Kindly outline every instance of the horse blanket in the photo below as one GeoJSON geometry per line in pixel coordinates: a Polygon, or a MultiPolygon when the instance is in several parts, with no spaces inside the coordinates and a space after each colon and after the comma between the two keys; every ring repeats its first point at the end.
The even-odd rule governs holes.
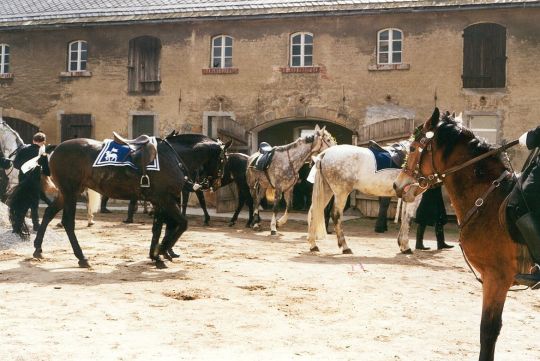
{"type": "MultiPolygon", "coordinates": [[[[130,147],[126,145],[117,143],[110,139],[106,139],[103,144],[104,144],[93,165],[93,167],[111,166],[129,166],[135,169],[139,168],[133,163],[130,147]]],[[[147,170],[160,171],[158,154],[156,154],[156,158],[146,166],[147,170]]],[[[157,146],[157,142],[155,137],[150,137],[150,142],[157,146]]]]}

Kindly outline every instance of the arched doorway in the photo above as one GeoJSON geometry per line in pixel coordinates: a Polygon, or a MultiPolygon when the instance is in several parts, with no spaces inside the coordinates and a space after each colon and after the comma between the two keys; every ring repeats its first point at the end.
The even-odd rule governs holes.
{"type": "Polygon", "coordinates": [[[3,119],[6,123],[18,133],[26,144],[32,143],[32,139],[33,135],[39,131],[39,127],[36,126],[30,123],[20,119],[11,117],[5,117],[4,115],[3,119]]]}
{"type": "MultiPolygon", "coordinates": [[[[260,130],[257,134],[257,147],[259,142],[267,142],[273,146],[283,145],[290,143],[314,129],[317,124],[321,127],[326,126],[326,128],[335,138],[338,144],[352,144],[354,134],[352,130],[332,122],[312,119],[303,119],[299,120],[292,120],[278,123],[260,130]]],[[[293,199],[292,210],[305,211],[309,209],[311,202],[312,184],[306,180],[309,173],[311,164],[307,163],[299,170],[299,180],[293,190],[293,199]]]]}

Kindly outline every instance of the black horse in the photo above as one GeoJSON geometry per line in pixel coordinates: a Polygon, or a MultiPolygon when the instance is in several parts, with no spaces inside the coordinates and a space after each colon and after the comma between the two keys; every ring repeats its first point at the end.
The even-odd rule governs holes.
{"type": "MultiPolygon", "coordinates": [[[[185,137],[173,135],[158,140],[156,148],[161,171],[148,171],[150,187],[144,188],[140,186],[141,172],[130,167],[91,167],[104,146],[101,142],[90,139],[78,138],[66,141],[58,145],[50,157],[48,164],[52,179],[59,191],[58,195],[47,208],[34,242],[34,257],[42,259],[42,242],[48,224],[59,211],[63,209],[62,223],[81,267],[89,267],[89,264],[80,247],[74,231],[74,221],[77,197],[87,187],[111,198],[130,200],[134,198],[145,199],[152,203],[155,209],[150,256],[158,268],[166,267],[161,255],[170,260],[168,252],[187,228],[187,220],[182,216],[179,204],[182,190],[185,184],[191,181],[185,162],[189,157],[186,151],[181,159],[179,150],[184,149],[183,141],[187,141],[185,137]],[[159,243],[163,223],[166,223],[166,231],[161,243],[159,243]]],[[[204,183],[212,187],[219,187],[223,170],[226,147],[223,143],[207,138],[196,141],[193,136],[192,140],[195,144],[191,151],[199,156],[204,153],[206,159],[200,173],[204,175],[204,183]]]]}

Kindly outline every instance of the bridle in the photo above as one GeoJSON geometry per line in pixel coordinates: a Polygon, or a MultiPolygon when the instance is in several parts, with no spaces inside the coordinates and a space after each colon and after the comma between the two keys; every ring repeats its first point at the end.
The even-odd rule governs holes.
{"type": "MultiPolygon", "coordinates": [[[[407,157],[403,167],[403,172],[415,179],[418,183],[419,187],[425,190],[443,182],[444,178],[448,175],[456,172],[495,154],[500,153],[513,146],[517,145],[520,142],[517,139],[484,153],[465,162],[449,168],[441,172],[437,171],[434,159],[434,146],[433,141],[439,129],[445,122],[441,120],[437,124],[433,130],[428,131],[424,131],[418,128],[421,133],[421,137],[416,137],[411,143],[411,148],[418,148],[419,156],[413,167],[409,167],[408,163],[411,157],[407,157]],[[428,175],[424,175],[421,171],[422,158],[425,153],[424,150],[430,153],[431,168],[434,172],[428,175]]],[[[462,130],[460,127],[460,134],[462,130]]]]}

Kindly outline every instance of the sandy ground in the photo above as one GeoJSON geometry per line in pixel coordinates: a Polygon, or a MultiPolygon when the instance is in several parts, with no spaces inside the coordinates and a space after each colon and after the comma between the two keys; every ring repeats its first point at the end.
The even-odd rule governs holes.
{"type": "MultiPolygon", "coordinates": [[[[0,248],[0,360],[385,360],[473,360],[478,358],[481,287],[467,268],[459,250],[417,252],[413,255],[400,255],[395,239],[398,229],[392,224],[389,234],[381,235],[372,232],[373,220],[355,220],[346,223],[346,233],[354,255],[339,255],[334,235],[319,243],[322,253],[310,255],[305,238],[306,226],[303,222],[290,222],[273,238],[267,230],[257,233],[243,228],[243,222],[231,229],[222,221],[214,220],[211,227],[202,227],[199,217],[191,216],[189,228],[175,248],[182,256],[165,270],[157,270],[147,259],[151,222],[147,216],[138,213],[135,224],[125,225],[120,222],[125,214],[98,215],[96,225],[88,229],[80,211],[77,230],[81,245],[94,269],[79,269],[66,238],[44,244],[45,261],[33,260],[31,241],[0,248]]],[[[504,324],[497,347],[496,360],[539,360],[538,323],[540,293],[528,290],[509,294],[503,318],[504,324]]],[[[453,225],[447,235],[451,242],[458,238],[453,225]]],[[[428,232],[426,245],[434,247],[433,234],[428,232]]]]}

